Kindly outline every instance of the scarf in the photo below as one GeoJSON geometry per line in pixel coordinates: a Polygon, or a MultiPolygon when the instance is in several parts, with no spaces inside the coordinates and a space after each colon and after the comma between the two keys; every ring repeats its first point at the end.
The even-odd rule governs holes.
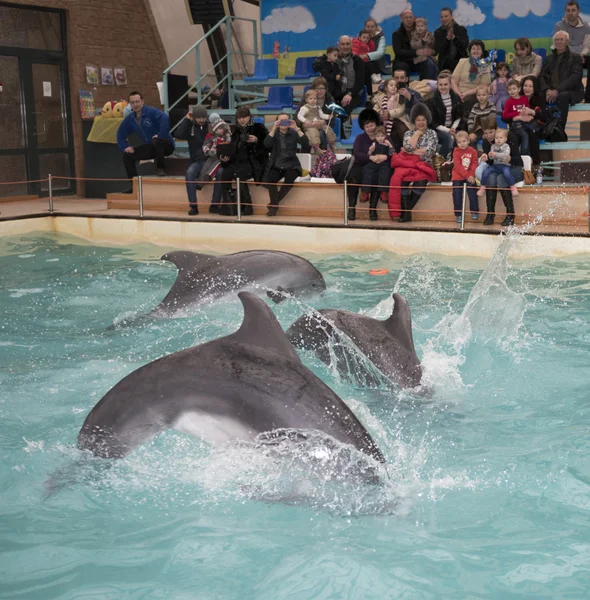
{"type": "Polygon", "coordinates": [[[479,72],[479,69],[477,63],[476,63],[474,58],[470,56],[468,60],[469,60],[469,62],[470,68],[468,77],[470,82],[474,82],[479,72]]]}
{"type": "Polygon", "coordinates": [[[535,53],[531,53],[530,55],[522,57],[515,57],[513,60],[513,74],[518,75],[522,75],[531,74],[533,71],[536,55],[535,53]]]}
{"type": "Polygon", "coordinates": [[[346,57],[340,57],[339,62],[341,69],[341,87],[344,92],[350,90],[354,87],[355,83],[355,74],[353,60],[353,55],[351,54],[346,57]]]}

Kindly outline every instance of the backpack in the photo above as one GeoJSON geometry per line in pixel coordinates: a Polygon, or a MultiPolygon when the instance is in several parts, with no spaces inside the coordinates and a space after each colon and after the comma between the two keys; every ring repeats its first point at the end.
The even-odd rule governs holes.
{"type": "Polygon", "coordinates": [[[539,120],[540,128],[538,132],[540,138],[552,142],[560,142],[567,141],[567,136],[563,128],[559,123],[559,119],[561,118],[561,111],[554,105],[550,104],[545,109],[539,120]]]}
{"type": "Polygon", "coordinates": [[[351,173],[354,163],[354,156],[350,156],[334,163],[331,168],[331,175],[334,179],[336,183],[343,184],[345,180],[350,181],[349,177],[351,173]]]}
{"type": "Polygon", "coordinates": [[[337,161],[335,153],[331,150],[325,150],[322,154],[318,155],[315,166],[311,169],[310,173],[311,177],[322,178],[331,178],[332,176],[331,168],[337,161]]]}

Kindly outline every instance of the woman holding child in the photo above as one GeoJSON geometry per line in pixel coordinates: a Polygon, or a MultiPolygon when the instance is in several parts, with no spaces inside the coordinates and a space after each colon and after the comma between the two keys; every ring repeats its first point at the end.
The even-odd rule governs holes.
{"type": "Polygon", "coordinates": [[[416,130],[404,133],[404,142],[402,152],[393,155],[390,166],[395,170],[390,180],[389,203],[389,213],[392,220],[398,217],[400,222],[406,222],[411,221],[411,212],[425,190],[427,181],[435,182],[437,178],[436,173],[432,165],[432,159],[436,152],[438,140],[436,132],[429,128],[432,117],[427,106],[421,103],[414,106],[411,111],[410,120],[416,130]],[[413,181],[412,190],[407,186],[413,181]]]}
{"type": "MultiPolygon", "coordinates": [[[[310,90],[316,90],[317,98],[317,106],[325,113],[331,113],[327,106],[335,101],[328,91],[328,83],[324,77],[316,77],[312,82],[310,90]]],[[[302,122],[295,117],[295,121],[299,127],[303,129],[304,134],[309,127],[317,127],[321,120],[316,120],[316,124],[310,123],[306,121],[302,122]]],[[[311,147],[306,137],[301,139],[301,152],[308,153],[310,152],[311,147]]],[[[320,130],[321,147],[327,147],[327,140],[325,134],[320,130]]],[[[298,113],[305,103],[305,97],[302,97],[299,105],[296,109],[298,113]]]]}
{"type": "Polygon", "coordinates": [[[373,109],[380,117],[381,124],[384,126],[396,152],[400,150],[403,144],[403,136],[411,127],[406,111],[406,102],[404,97],[399,94],[398,85],[395,79],[389,79],[385,84],[383,91],[376,94],[373,99],[373,109]]]}
{"type": "Polygon", "coordinates": [[[469,54],[469,58],[461,58],[452,74],[451,85],[454,92],[459,95],[463,103],[464,111],[464,118],[467,120],[472,107],[476,102],[476,95],[477,87],[482,84],[491,85],[491,78],[490,71],[491,65],[487,64],[481,64],[479,61],[487,56],[484,42],[478,39],[474,39],[469,42],[467,49],[469,54]]]}

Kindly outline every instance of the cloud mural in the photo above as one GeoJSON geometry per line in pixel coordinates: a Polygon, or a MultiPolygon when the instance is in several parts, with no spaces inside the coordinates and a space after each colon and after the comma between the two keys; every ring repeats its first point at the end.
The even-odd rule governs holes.
{"type": "Polygon", "coordinates": [[[392,17],[398,17],[403,10],[411,9],[413,5],[405,0],[376,0],[376,2],[370,13],[370,17],[378,23],[380,23],[392,17]]]}
{"type": "Polygon", "coordinates": [[[485,21],[486,17],[481,10],[474,5],[474,3],[463,0],[457,0],[457,5],[453,12],[454,20],[459,24],[466,27],[468,26],[479,25],[485,21]]]}
{"type": "Polygon", "coordinates": [[[543,16],[547,14],[551,7],[551,0],[494,0],[493,16],[499,19],[505,19],[513,15],[517,17],[524,17],[531,13],[537,16],[543,16]]]}
{"type": "Polygon", "coordinates": [[[274,8],[271,12],[261,23],[261,30],[263,34],[270,34],[278,32],[285,32],[302,33],[316,28],[316,22],[311,12],[305,6],[292,6],[281,8],[274,8]]]}

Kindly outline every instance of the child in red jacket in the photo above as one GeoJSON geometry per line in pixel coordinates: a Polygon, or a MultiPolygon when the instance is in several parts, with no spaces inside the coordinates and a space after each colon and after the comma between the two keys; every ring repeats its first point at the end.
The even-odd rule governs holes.
{"type": "Polygon", "coordinates": [[[352,54],[362,56],[364,62],[369,62],[368,54],[375,50],[374,42],[370,41],[371,34],[365,30],[361,30],[356,38],[353,38],[352,43],[352,54]]]}
{"type": "Polygon", "coordinates": [[[453,167],[452,171],[453,197],[454,209],[457,223],[461,223],[461,217],[463,198],[463,185],[467,184],[467,191],[472,219],[474,221],[479,220],[479,210],[475,175],[475,171],[478,164],[478,155],[477,150],[469,146],[469,137],[467,132],[463,131],[458,131],[455,137],[456,146],[453,152],[453,167]]]}
{"type": "Polygon", "coordinates": [[[506,101],[502,114],[502,120],[509,124],[510,129],[520,140],[520,155],[529,155],[529,137],[525,124],[521,119],[522,114],[521,112],[523,108],[530,108],[530,103],[528,97],[520,92],[520,86],[518,81],[514,80],[510,80],[507,86],[509,97],[506,101]]]}

